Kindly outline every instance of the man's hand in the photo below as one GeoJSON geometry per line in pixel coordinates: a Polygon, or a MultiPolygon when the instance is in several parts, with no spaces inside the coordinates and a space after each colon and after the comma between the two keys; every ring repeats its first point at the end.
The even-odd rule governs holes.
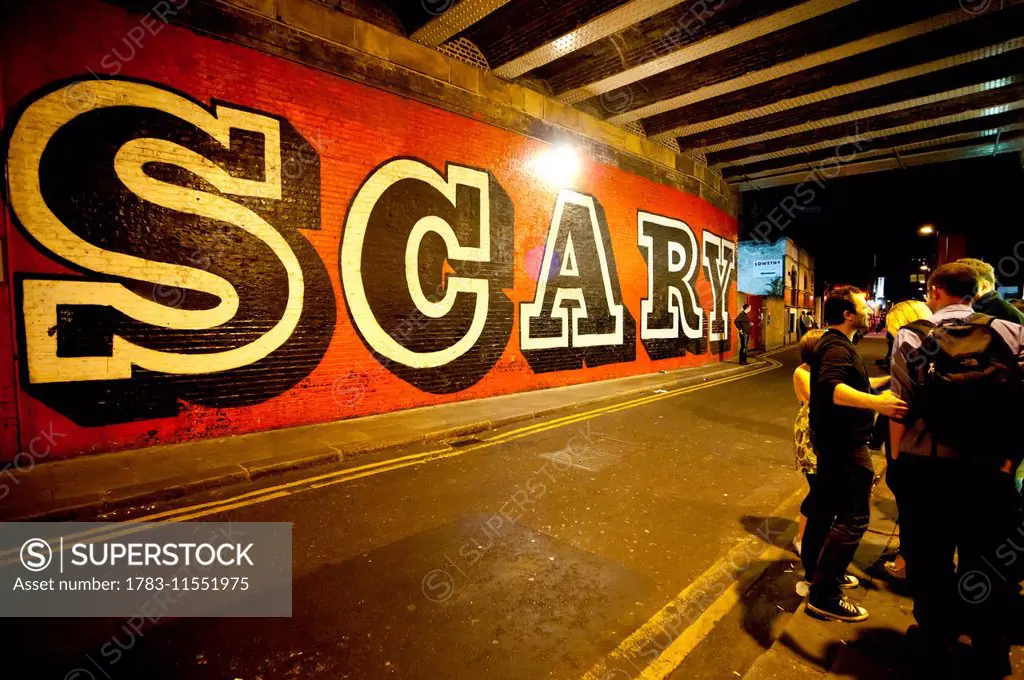
{"type": "Polygon", "coordinates": [[[890,391],[886,391],[872,397],[874,410],[880,414],[893,418],[899,419],[906,415],[908,408],[907,404],[902,400],[897,397],[890,391]]]}

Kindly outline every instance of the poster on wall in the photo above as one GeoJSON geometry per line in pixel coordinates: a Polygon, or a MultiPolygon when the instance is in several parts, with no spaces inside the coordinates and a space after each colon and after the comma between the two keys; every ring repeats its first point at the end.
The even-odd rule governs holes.
{"type": "Polygon", "coordinates": [[[743,241],[738,244],[738,288],[740,292],[751,295],[781,295],[782,291],[778,290],[783,280],[786,249],[786,241],[782,239],[773,243],[763,243],[755,241],[743,241]]]}

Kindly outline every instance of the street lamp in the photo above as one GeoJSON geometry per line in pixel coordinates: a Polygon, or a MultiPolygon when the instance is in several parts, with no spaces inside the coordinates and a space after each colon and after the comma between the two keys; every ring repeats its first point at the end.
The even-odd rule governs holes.
{"type": "Polygon", "coordinates": [[[934,236],[936,239],[936,253],[937,265],[949,261],[949,237],[947,236],[945,240],[945,253],[943,258],[939,259],[938,255],[940,232],[933,224],[926,224],[919,227],[918,232],[919,236],[928,237],[934,236]]]}

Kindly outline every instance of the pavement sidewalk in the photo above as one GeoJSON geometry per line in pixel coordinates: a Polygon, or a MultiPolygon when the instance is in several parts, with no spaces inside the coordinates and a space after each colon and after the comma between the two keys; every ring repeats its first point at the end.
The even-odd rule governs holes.
{"type": "MultiPolygon", "coordinates": [[[[778,634],[768,651],[759,658],[744,676],[744,680],[811,680],[839,678],[880,680],[913,679],[924,677],[910,662],[905,641],[906,630],[914,623],[912,611],[913,604],[904,582],[894,581],[881,569],[880,558],[899,549],[899,536],[896,528],[897,512],[893,495],[883,481],[876,486],[873,494],[871,521],[851,570],[863,584],[849,596],[870,611],[870,618],[861,625],[822,621],[805,613],[805,601],[778,626],[778,634]]],[[[1024,678],[1024,647],[1013,647],[1011,658],[1015,678],[1024,678]]],[[[802,569],[795,559],[789,576],[793,586],[801,577],[802,569]]],[[[884,470],[884,457],[875,455],[875,471],[884,470]]],[[[966,646],[959,658],[967,659],[966,646]]]]}
{"type": "Polygon", "coordinates": [[[757,369],[764,365],[755,358],[749,366],[740,366],[733,362],[717,362],[704,366],[434,406],[323,424],[81,457],[39,464],[30,469],[3,471],[8,492],[0,501],[0,520],[71,519],[115,508],[174,498],[203,489],[253,480],[298,469],[341,462],[359,455],[418,444],[450,441],[510,424],[565,413],[609,402],[722,378],[757,369]]]}

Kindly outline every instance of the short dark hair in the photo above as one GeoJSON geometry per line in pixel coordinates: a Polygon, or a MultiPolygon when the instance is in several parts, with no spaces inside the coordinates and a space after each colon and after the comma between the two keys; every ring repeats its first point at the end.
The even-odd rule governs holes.
{"type": "Polygon", "coordinates": [[[952,262],[940,266],[932,273],[927,285],[942,290],[950,296],[968,300],[973,299],[977,293],[979,282],[979,275],[976,268],[961,262],[952,262]]]}
{"type": "Polygon", "coordinates": [[[993,266],[979,259],[973,258],[961,258],[955,262],[971,268],[975,273],[978,279],[982,281],[986,281],[994,287],[996,279],[993,266]]]}
{"type": "Polygon", "coordinates": [[[799,353],[800,359],[803,364],[809,364],[811,363],[820,338],[824,335],[826,329],[811,329],[804,334],[799,343],[799,353]]]}
{"type": "Polygon", "coordinates": [[[749,303],[743,303],[741,307],[741,310],[746,310],[751,307],[751,304],[749,303]]]}
{"type": "Polygon", "coordinates": [[[828,326],[841,325],[845,320],[845,312],[856,313],[856,306],[855,297],[865,293],[855,286],[841,286],[831,291],[826,298],[823,308],[823,316],[824,324],[828,326]]]}

